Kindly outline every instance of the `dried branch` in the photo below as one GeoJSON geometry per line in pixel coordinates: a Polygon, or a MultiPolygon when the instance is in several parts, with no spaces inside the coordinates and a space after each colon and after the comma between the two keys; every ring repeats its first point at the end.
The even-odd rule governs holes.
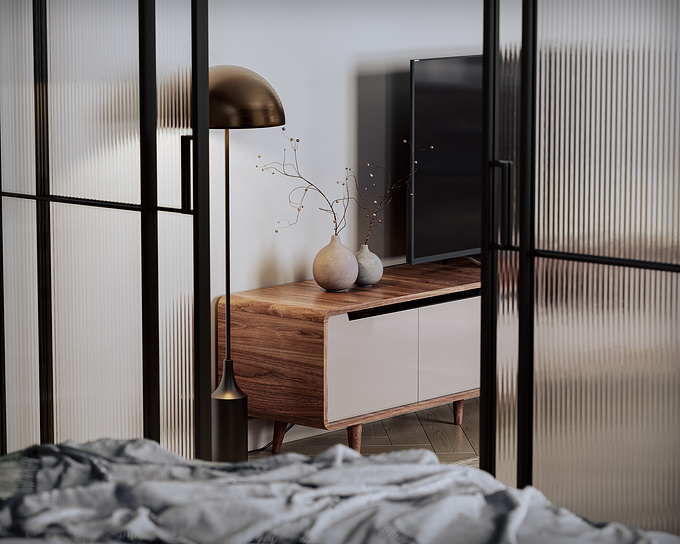
{"type": "MultiPolygon", "coordinates": [[[[361,189],[356,173],[352,169],[348,169],[348,174],[347,181],[352,180],[357,188],[357,195],[356,199],[359,207],[366,212],[369,223],[364,243],[367,245],[373,228],[378,224],[382,224],[382,220],[379,216],[390,204],[394,196],[395,192],[404,187],[409,187],[413,175],[417,170],[417,162],[412,145],[406,139],[401,142],[409,145],[411,153],[411,160],[412,168],[408,175],[404,176],[398,180],[392,181],[390,174],[384,167],[366,162],[365,167],[370,168],[369,176],[369,185],[361,189]],[[381,193],[376,189],[376,183],[372,181],[375,177],[376,173],[381,173],[385,176],[387,180],[385,192],[381,193]]],[[[427,148],[419,150],[434,149],[434,145],[427,148]]]]}
{"type": "MultiPolygon", "coordinates": [[[[335,235],[339,234],[346,225],[346,213],[351,199],[347,179],[343,182],[337,180],[336,184],[341,185],[342,196],[333,200],[329,199],[319,186],[308,179],[300,172],[298,157],[299,139],[289,138],[283,133],[289,145],[293,155],[291,160],[286,159],[289,152],[288,148],[283,148],[283,161],[277,162],[262,163],[256,167],[264,171],[270,171],[272,175],[279,174],[283,176],[301,181],[303,183],[295,187],[289,192],[289,204],[295,211],[295,220],[283,219],[278,221],[282,228],[287,228],[296,224],[304,207],[305,198],[310,191],[315,192],[325,201],[327,207],[318,207],[321,211],[331,214],[333,218],[333,227],[335,235]]],[[[281,133],[285,132],[284,126],[281,133]]],[[[262,155],[257,155],[260,160],[262,155]]]]}

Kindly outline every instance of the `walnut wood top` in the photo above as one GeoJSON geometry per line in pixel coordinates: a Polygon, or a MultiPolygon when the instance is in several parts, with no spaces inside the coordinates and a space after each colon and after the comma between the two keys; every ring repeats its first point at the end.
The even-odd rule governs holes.
{"type": "MultiPolygon", "coordinates": [[[[385,268],[382,279],[372,287],[353,287],[344,292],[327,292],[321,288],[312,280],[261,288],[231,294],[231,309],[296,319],[323,322],[328,316],[416,300],[469,290],[481,287],[481,274],[479,266],[464,258],[457,258],[444,263],[440,262],[414,265],[399,265],[385,268]]],[[[219,302],[218,312],[223,312],[224,296],[219,302]]]]}

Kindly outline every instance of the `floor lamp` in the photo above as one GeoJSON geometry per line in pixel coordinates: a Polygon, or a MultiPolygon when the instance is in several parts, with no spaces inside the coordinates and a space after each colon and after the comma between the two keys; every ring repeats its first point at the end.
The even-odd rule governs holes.
{"type": "Polygon", "coordinates": [[[229,180],[229,129],[259,128],[279,126],[285,123],[283,106],[276,92],[266,80],[251,70],[237,66],[226,65],[209,68],[209,128],[214,129],[224,129],[225,149],[225,217],[226,260],[225,343],[225,355],[221,382],[211,397],[212,427],[212,460],[217,461],[237,462],[247,460],[248,442],[247,413],[247,396],[239,388],[235,381],[231,356],[230,327],[230,245],[229,180]]]}

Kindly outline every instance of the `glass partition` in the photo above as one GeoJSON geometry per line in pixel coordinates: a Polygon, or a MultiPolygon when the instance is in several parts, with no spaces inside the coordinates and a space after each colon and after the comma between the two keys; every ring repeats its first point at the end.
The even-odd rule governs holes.
{"type": "Polygon", "coordinates": [[[68,440],[87,441],[103,437],[118,438],[135,438],[143,436],[142,401],[140,231],[139,213],[65,204],[52,204],[52,259],[54,400],[55,442],[68,440]]]}
{"type": "Polygon", "coordinates": [[[608,0],[559,2],[540,0],[537,9],[536,138],[536,268],[535,283],[533,484],[557,503],[593,520],[616,520],[639,527],[680,533],[680,464],[676,461],[680,442],[680,320],[680,188],[678,106],[680,4],[672,0],[612,2],[608,0]]]}

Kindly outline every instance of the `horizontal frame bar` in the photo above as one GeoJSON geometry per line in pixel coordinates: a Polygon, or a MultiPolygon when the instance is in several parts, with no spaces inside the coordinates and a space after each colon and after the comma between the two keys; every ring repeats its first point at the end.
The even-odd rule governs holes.
{"type": "Polygon", "coordinates": [[[598,264],[630,267],[644,269],[673,272],[677,273],[680,272],[680,264],[676,264],[653,261],[649,261],[621,258],[565,252],[535,249],[533,252],[533,257],[538,258],[543,258],[574,261],[598,264]]]}
{"type": "MultiPolygon", "coordinates": [[[[132,204],[73,197],[67,197],[54,195],[50,196],[43,196],[9,192],[1,191],[0,197],[16,198],[20,199],[38,201],[45,201],[102,208],[141,212],[142,208],[141,204],[132,204]]],[[[190,209],[186,210],[179,208],[162,206],[158,206],[154,209],[159,212],[174,213],[185,215],[193,215],[194,211],[190,209]]]]}

